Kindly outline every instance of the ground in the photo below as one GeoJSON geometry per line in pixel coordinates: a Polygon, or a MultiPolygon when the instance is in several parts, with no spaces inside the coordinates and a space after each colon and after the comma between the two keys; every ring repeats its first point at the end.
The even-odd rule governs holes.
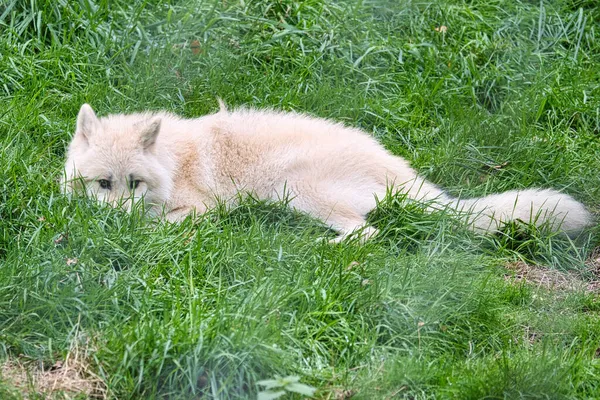
{"type": "Polygon", "coordinates": [[[475,196],[511,189],[533,187],[557,188],[578,198],[598,216],[600,192],[600,11],[595,0],[493,1],[316,0],[234,1],[170,0],[90,1],[10,0],[0,3],[0,398],[89,398],[130,399],[253,398],[267,392],[265,380],[290,399],[306,396],[290,392],[315,388],[314,397],[323,399],[460,398],[597,398],[600,391],[600,316],[598,227],[575,240],[515,224],[493,238],[472,234],[449,209],[425,214],[423,205],[406,203],[401,196],[388,196],[369,217],[382,233],[364,245],[354,240],[334,245],[318,239],[329,232],[317,222],[280,204],[266,204],[247,199],[234,209],[217,208],[196,221],[162,224],[60,193],[58,181],[79,106],[88,101],[99,114],[163,108],[190,118],[218,110],[217,96],[233,107],[243,105],[300,111],[369,130],[391,151],[408,159],[419,172],[454,195],[475,196]]]}

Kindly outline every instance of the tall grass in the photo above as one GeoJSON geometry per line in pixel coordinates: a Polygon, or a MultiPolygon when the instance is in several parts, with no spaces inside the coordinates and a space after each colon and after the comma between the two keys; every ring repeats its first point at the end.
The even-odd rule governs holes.
{"type": "MultiPolygon", "coordinates": [[[[42,1],[6,0],[0,6],[0,358],[47,370],[69,358],[75,345],[85,349],[87,367],[103,381],[109,398],[254,398],[260,389],[255,382],[289,374],[318,389],[317,398],[428,398],[595,398],[600,388],[598,293],[590,290],[564,290],[518,279],[505,264],[524,260],[533,268],[558,270],[584,285],[598,278],[588,257],[598,242],[597,229],[576,240],[513,224],[492,239],[469,233],[450,210],[426,213],[423,205],[407,203],[401,195],[387,196],[369,218],[382,233],[366,245],[354,241],[332,246],[318,239],[329,233],[321,224],[280,204],[268,204],[248,199],[232,209],[216,208],[194,223],[153,224],[136,213],[126,214],[83,199],[62,197],[57,183],[78,108],[87,101],[101,114],[161,108],[192,117],[217,110],[217,95],[231,106],[247,105],[301,111],[369,130],[394,153],[405,157],[429,179],[464,197],[524,187],[553,187],[572,194],[598,213],[600,154],[600,63],[599,13],[593,1],[558,0],[552,1],[263,1],[42,1]]],[[[0,397],[24,398],[23,389],[4,375],[0,377],[0,397]]]]}

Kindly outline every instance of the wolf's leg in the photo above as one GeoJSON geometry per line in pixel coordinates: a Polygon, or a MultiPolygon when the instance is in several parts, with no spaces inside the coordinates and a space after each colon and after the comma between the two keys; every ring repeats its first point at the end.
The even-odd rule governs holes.
{"type": "Polygon", "coordinates": [[[341,235],[334,239],[330,242],[338,243],[354,233],[359,234],[361,241],[366,240],[377,233],[376,229],[366,225],[365,215],[360,212],[352,203],[352,199],[340,199],[332,195],[314,188],[310,185],[302,184],[297,184],[293,186],[293,197],[290,201],[291,206],[323,221],[341,235]]]}

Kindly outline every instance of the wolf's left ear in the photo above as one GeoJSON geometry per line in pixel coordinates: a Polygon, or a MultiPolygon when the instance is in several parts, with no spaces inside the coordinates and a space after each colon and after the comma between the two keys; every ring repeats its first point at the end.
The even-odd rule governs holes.
{"type": "Polygon", "coordinates": [[[100,128],[100,123],[93,110],[90,105],[86,103],[82,105],[77,117],[76,129],[75,136],[78,136],[82,138],[87,142],[100,128]]]}
{"type": "Polygon", "coordinates": [[[155,117],[148,121],[144,126],[141,131],[140,137],[141,143],[145,151],[146,150],[151,150],[155,143],[159,133],[161,124],[161,118],[155,117]]]}

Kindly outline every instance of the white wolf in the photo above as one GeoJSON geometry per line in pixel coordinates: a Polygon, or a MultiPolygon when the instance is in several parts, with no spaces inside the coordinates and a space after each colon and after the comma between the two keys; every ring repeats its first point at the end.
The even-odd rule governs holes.
{"type": "Polygon", "coordinates": [[[248,192],[261,199],[279,199],[288,194],[291,206],[323,221],[340,234],[338,241],[358,230],[364,239],[377,232],[373,227],[365,226],[367,213],[376,207],[376,198],[383,198],[390,186],[415,200],[432,201],[472,213],[469,225],[479,232],[495,232],[510,220],[520,220],[563,230],[569,234],[576,234],[592,222],[592,217],[585,207],[570,196],[551,189],[512,191],[480,198],[459,200],[446,195],[440,188],[418,176],[405,159],[393,155],[367,133],[341,124],[300,114],[244,109],[230,111],[221,103],[220,112],[195,119],[183,119],[165,112],[114,115],[98,118],[88,103],[82,106],[77,118],[76,131],[69,147],[63,183],[68,192],[82,189],[101,200],[130,207],[132,202],[141,199],[153,209],[171,221],[181,220],[192,212],[203,213],[219,200],[234,202],[240,193],[248,192]]]}

